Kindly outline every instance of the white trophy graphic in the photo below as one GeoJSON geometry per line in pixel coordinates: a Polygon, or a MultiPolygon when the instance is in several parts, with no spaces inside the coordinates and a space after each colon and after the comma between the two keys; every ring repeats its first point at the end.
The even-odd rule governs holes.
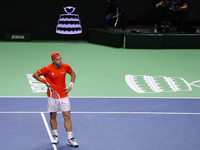
{"type": "Polygon", "coordinates": [[[175,77],[157,76],[139,75],[126,75],[125,78],[125,80],[129,87],[133,90],[138,93],[152,93],[169,92],[188,91],[192,91],[191,85],[192,86],[200,87],[200,85],[197,84],[200,83],[200,80],[189,83],[184,79],[180,77],[175,77]]]}
{"type": "Polygon", "coordinates": [[[64,7],[64,11],[68,14],[61,14],[59,18],[58,23],[56,27],[56,33],[61,34],[67,34],[71,35],[74,34],[78,34],[82,33],[82,29],[81,22],[79,19],[79,15],[75,14],[71,14],[75,11],[76,7],[68,6],[66,7],[64,7]]]}

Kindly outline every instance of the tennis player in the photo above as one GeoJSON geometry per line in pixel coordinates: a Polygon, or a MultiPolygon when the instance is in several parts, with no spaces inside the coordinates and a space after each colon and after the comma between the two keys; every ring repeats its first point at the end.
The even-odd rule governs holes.
{"type": "Polygon", "coordinates": [[[64,119],[64,126],[67,132],[68,136],[67,144],[71,146],[78,147],[78,144],[73,136],[72,129],[72,124],[70,116],[70,100],[69,102],[68,94],[71,90],[73,86],[75,79],[76,75],[75,73],[69,65],[65,63],[62,63],[62,59],[60,54],[57,52],[55,52],[51,54],[52,64],[50,64],[36,71],[33,75],[34,78],[39,81],[44,83],[48,87],[47,94],[47,98],[48,104],[47,108],[50,113],[50,123],[53,134],[53,137],[52,144],[57,144],[58,140],[57,123],[56,117],[57,115],[57,110],[59,107],[62,112],[64,119]],[[50,92],[49,88],[51,88],[58,93],[60,98],[58,99],[54,99],[54,103],[52,103],[50,96],[50,92]],[[65,77],[67,73],[71,76],[69,86],[66,86],[65,77]],[[43,75],[45,79],[41,78],[42,74],[43,75]]]}

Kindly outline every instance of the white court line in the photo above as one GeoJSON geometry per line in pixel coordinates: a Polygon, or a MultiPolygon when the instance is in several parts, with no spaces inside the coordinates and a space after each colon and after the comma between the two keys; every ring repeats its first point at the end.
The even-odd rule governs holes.
{"type": "MultiPolygon", "coordinates": [[[[46,128],[48,134],[51,142],[52,143],[52,135],[49,127],[46,119],[43,112],[41,112],[41,115],[46,128]]],[[[55,150],[57,150],[57,148],[55,144],[53,144],[52,145],[54,149],[55,150]]]]}
{"type": "Polygon", "coordinates": [[[80,113],[81,114],[86,113],[91,114],[89,113],[94,114],[142,114],[153,115],[157,114],[155,115],[200,115],[200,113],[191,113],[177,112],[70,112],[73,113],[80,113]]]}
{"type": "MultiPolygon", "coordinates": [[[[200,115],[200,113],[196,113],[184,112],[70,112],[73,114],[141,114],[141,115],[143,114],[146,115],[144,114],[149,115],[200,115]]],[[[46,113],[50,113],[48,112],[0,112],[0,114],[13,114],[13,113],[17,114],[21,114],[25,113],[23,114],[39,113],[43,114],[46,113]]],[[[62,112],[57,112],[60,113],[62,112]]]]}
{"type": "MultiPolygon", "coordinates": [[[[200,99],[200,97],[122,97],[124,96],[120,97],[121,96],[117,97],[109,96],[111,97],[98,96],[100,97],[96,96],[98,97],[94,96],[71,96],[68,98],[89,98],[87,99],[93,98],[91,99],[106,98],[104,99],[108,98],[112,98],[117,99],[121,98],[134,99],[200,99]]],[[[0,98],[47,98],[47,96],[0,96],[0,98]]]]}
{"type": "MultiPolygon", "coordinates": [[[[4,111],[6,112],[0,112],[1,113],[19,113],[17,114],[23,113],[27,113],[25,114],[31,113],[29,114],[37,113],[35,114],[40,113],[42,112],[26,112],[25,111],[23,112],[19,112],[21,111],[17,112],[12,111],[8,112],[4,111]]],[[[45,112],[43,112],[43,113],[47,113],[45,112]]]]}

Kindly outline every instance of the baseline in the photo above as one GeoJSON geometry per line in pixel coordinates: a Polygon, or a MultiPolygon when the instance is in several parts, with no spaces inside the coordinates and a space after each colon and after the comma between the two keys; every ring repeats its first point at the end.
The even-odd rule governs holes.
{"type": "MultiPolygon", "coordinates": [[[[143,115],[141,114],[150,115],[200,115],[200,113],[196,113],[182,112],[70,112],[73,114],[138,114],[136,115],[140,114],[143,115]]],[[[31,114],[37,113],[35,114],[40,113],[42,116],[43,120],[45,124],[46,127],[46,118],[45,120],[44,116],[45,118],[44,113],[50,113],[48,112],[0,112],[0,114],[13,114],[11,113],[18,114],[22,113],[26,114],[30,114],[33,113],[31,114]]],[[[63,113],[61,112],[56,112],[59,113],[63,113]]]]}

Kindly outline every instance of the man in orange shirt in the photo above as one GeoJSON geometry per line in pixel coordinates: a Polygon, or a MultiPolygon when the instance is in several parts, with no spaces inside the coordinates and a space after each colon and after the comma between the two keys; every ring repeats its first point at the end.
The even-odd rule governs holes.
{"type": "Polygon", "coordinates": [[[57,122],[56,118],[57,114],[57,112],[58,106],[61,110],[64,118],[64,125],[67,132],[68,136],[67,144],[71,146],[78,147],[78,144],[73,136],[72,129],[72,124],[70,116],[70,102],[68,96],[68,94],[71,90],[73,86],[75,80],[76,74],[68,64],[62,63],[62,59],[60,54],[57,52],[55,52],[51,54],[52,64],[50,64],[36,71],[33,75],[34,78],[39,81],[45,83],[48,89],[47,91],[48,109],[50,113],[50,122],[51,128],[53,132],[53,139],[52,143],[56,145],[58,141],[57,122]],[[55,103],[52,103],[50,97],[50,93],[49,88],[51,88],[59,94],[60,98],[61,99],[55,99],[55,103]],[[67,72],[71,77],[69,86],[66,87],[66,85],[65,78],[67,72]],[[41,78],[42,74],[43,75],[45,79],[41,78]]]}

